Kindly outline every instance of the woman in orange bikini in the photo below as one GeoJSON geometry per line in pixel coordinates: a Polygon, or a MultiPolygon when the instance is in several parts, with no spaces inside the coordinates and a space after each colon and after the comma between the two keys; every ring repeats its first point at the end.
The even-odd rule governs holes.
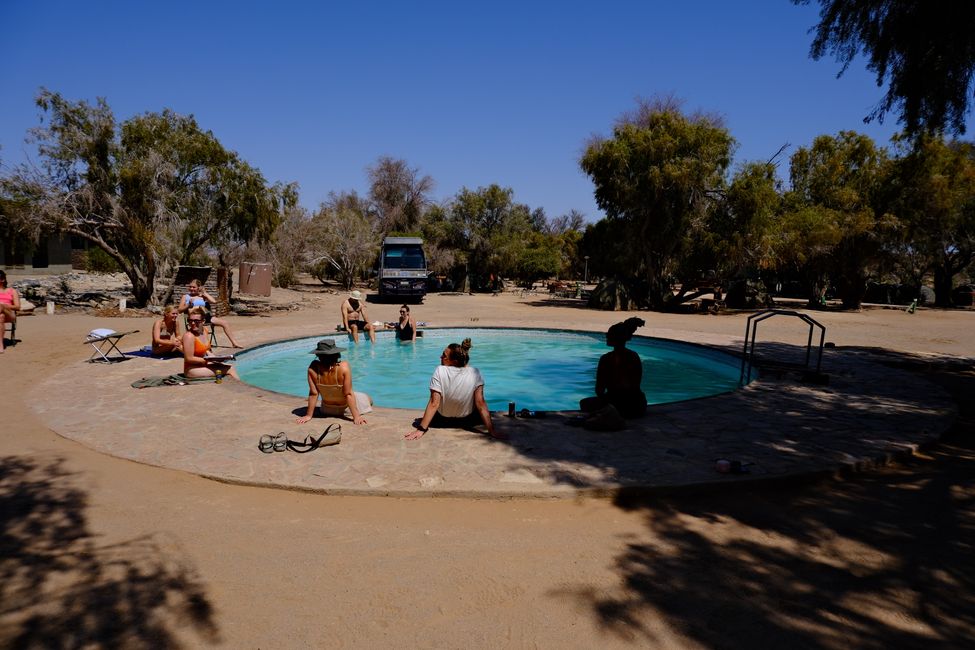
{"type": "Polygon", "coordinates": [[[210,377],[215,375],[218,371],[223,375],[227,375],[239,379],[234,367],[222,362],[211,360],[209,334],[204,326],[205,310],[201,307],[194,307],[189,310],[187,322],[189,329],[183,336],[182,343],[184,359],[184,375],[189,378],[210,377]]]}
{"type": "Polygon", "coordinates": [[[351,369],[347,361],[340,361],[340,353],[344,348],[337,347],[333,339],[326,339],[318,342],[316,349],[312,351],[317,357],[308,367],[307,375],[309,387],[308,404],[306,414],[296,420],[298,424],[303,424],[311,420],[320,395],[322,401],[321,410],[323,415],[341,417],[348,413],[354,424],[366,424],[363,414],[372,412],[372,400],[366,393],[353,391],[351,369]]]}
{"type": "Polygon", "coordinates": [[[162,320],[155,321],[152,336],[152,354],[156,356],[183,355],[182,340],[179,331],[178,309],[172,305],[168,305],[164,311],[162,320]]]}
{"type": "Polygon", "coordinates": [[[9,322],[15,322],[17,319],[17,312],[21,306],[19,295],[16,289],[8,287],[6,273],[0,269],[0,354],[5,351],[4,347],[5,325],[9,322]]]}

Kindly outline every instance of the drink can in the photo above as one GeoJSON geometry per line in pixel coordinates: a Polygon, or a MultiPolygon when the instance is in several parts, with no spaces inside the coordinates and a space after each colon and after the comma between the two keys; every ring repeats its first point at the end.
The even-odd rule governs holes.
{"type": "Polygon", "coordinates": [[[511,417],[515,417],[516,411],[516,406],[514,401],[508,403],[508,416],[511,417]]]}

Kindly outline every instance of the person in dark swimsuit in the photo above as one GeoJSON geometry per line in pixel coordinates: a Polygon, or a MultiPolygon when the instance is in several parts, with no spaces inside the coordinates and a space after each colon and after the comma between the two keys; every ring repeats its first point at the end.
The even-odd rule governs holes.
{"type": "Polygon", "coordinates": [[[387,325],[387,329],[391,327],[396,331],[397,340],[409,342],[415,342],[417,335],[417,324],[410,312],[410,308],[405,304],[400,307],[400,314],[398,322],[391,326],[387,325]]]}
{"type": "Polygon", "coordinates": [[[645,325],[645,320],[634,317],[611,326],[607,332],[606,343],[614,349],[603,355],[599,360],[596,376],[595,397],[588,397],[580,401],[580,409],[590,414],[612,404],[623,417],[632,418],[644,415],[647,404],[646,396],[641,388],[642,374],[642,361],[637,353],[625,347],[638,327],[645,325]]]}

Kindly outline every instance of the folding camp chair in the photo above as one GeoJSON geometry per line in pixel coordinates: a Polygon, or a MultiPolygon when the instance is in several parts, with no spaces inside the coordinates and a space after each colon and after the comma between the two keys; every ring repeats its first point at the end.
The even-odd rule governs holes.
{"type": "Polygon", "coordinates": [[[91,345],[93,351],[88,360],[90,362],[103,361],[109,363],[116,361],[123,361],[128,358],[118,347],[119,342],[125,335],[138,333],[139,330],[130,331],[119,333],[109,329],[97,329],[90,332],[85,339],[83,343],[91,345]],[[112,356],[114,352],[118,356],[112,356]]]}
{"type": "MultiPolygon", "coordinates": [[[[222,347],[229,347],[227,346],[223,346],[219,344],[216,334],[216,326],[211,323],[213,322],[208,322],[203,325],[209,333],[209,340],[211,348],[222,347]]],[[[185,331],[189,331],[188,314],[184,314],[184,327],[185,331]]]]}
{"type": "Polygon", "coordinates": [[[9,338],[11,346],[17,342],[16,336],[16,332],[17,320],[12,322],[4,322],[4,331],[0,332],[0,336],[6,338],[6,330],[9,326],[10,333],[9,338]]]}

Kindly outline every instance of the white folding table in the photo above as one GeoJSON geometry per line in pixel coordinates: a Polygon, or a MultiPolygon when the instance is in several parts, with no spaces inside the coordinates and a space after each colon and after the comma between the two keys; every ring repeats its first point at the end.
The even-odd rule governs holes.
{"type": "Polygon", "coordinates": [[[129,334],[139,333],[139,329],[120,333],[109,329],[97,329],[90,332],[83,343],[91,345],[93,351],[88,360],[90,362],[96,362],[101,361],[110,363],[116,361],[123,361],[127,359],[124,353],[119,349],[118,344],[123,337],[129,334]]]}

